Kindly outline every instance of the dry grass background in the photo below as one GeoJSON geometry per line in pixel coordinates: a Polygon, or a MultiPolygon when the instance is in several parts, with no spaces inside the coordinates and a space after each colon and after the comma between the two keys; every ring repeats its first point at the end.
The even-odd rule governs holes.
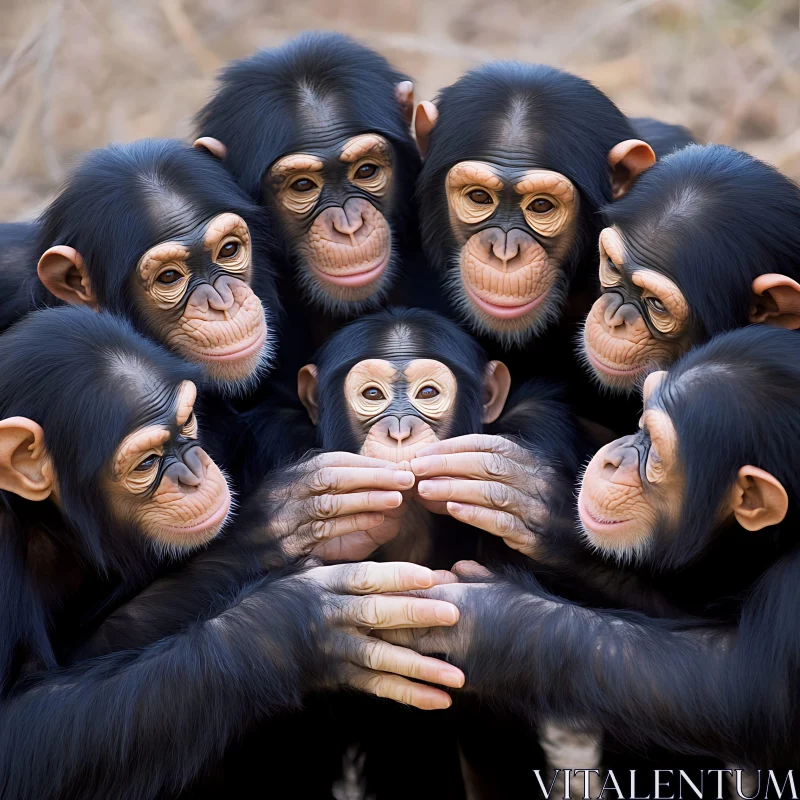
{"type": "Polygon", "coordinates": [[[90,148],[146,136],[189,136],[192,116],[208,93],[218,66],[259,47],[276,45],[305,28],[345,30],[380,51],[415,79],[418,99],[430,98],[464,70],[484,60],[502,57],[551,63],[590,78],[631,115],[652,115],[688,125],[702,140],[729,143],[772,162],[797,180],[800,176],[800,9],[795,0],[436,0],[19,0],[0,0],[0,220],[18,220],[36,213],[53,193],[76,156],[90,148]]]}

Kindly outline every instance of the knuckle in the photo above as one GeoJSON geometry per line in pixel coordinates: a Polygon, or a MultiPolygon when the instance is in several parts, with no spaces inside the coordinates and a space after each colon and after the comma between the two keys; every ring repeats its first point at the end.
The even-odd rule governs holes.
{"type": "Polygon", "coordinates": [[[364,626],[378,627],[381,623],[381,614],[379,610],[377,601],[375,597],[370,596],[362,598],[357,610],[357,618],[364,626]]]}
{"type": "Polygon", "coordinates": [[[312,499],[312,506],[315,516],[322,518],[329,518],[336,515],[338,506],[337,500],[335,496],[326,494],[317,496],[312,499]]]}
{"type": "Polygon", "coordinates": [[[506,514],[499,514],[496,521],[497,530],[502,534],[510,534],[516,529],[514,518],[506,514]]]}
{"type": "Polygon", "coordinates": [[[489,500],[494,506],[503,508],[509,505],[511,501],[511,493],[509,487],[502,483],[495,483],[497,482],[488,484],[489,488],[489,500]]]}
{"type": "Polygon", "coordinates": [[[490,477],[502,477],[506,471],[506,459],[499,453],[494,452],[488,454],[484,460],[484,466],[487,473],[490,477]]]}
{"type": "Polygon", "coordinates": [[[371,562],[362,562],[355,566],[350,581],[351,588],[355,591],[369,593],[376,591],[378,587],[374,578],[372,566],[371,562]]]}
{"type": "Polygon", "coordinates": [[[364,666],[370,669],[379,670],[381,663],[380,653],[381,653],[379,642],[376,640],[370,639],[360,643],[361,656],[364,666]]]}
{"type": "Polygon", "coordinates": [[[310,528],[312,539],[316,541],[322,541],[328,537],[330,529],[330,523],[318,520],[311,523],[310,528]]]}
{"type": "Polygon", "coordinates": [[[334,489],[335,479],[333,471],[327,467],[323,467],[312,474],[311,484],[314,491],[324,492],[334,489]]]}

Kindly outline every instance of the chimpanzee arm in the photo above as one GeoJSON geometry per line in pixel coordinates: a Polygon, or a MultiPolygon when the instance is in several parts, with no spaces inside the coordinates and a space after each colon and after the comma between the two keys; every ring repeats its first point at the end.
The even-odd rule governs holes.
{"type": "Polygon", "coordinates": [[[300,705],[301,692],[324,681],[327,671],[321,657],[321,621],[319,600],[309,585],[298,591],[268,578],[228,611],[142,651],[127,651],[19,683],[0,707],[0,796],[18,798],[85,797],[153,798],[163,787],[176,791],[185,786],[251,720],[300,705]]]}

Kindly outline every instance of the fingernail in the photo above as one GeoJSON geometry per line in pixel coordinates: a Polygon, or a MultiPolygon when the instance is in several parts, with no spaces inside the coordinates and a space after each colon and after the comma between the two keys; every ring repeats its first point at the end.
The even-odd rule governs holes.
{"type": "Polygon", "coordinates": [[[424,474],[425,470],[425,464],[418,458],[416,458],[411,461],[411,468],[412,472],[416,475],[424,474]]]}
{"type": "Polygon", "coordinates": [[[419,569],[414,572],[414,580],[418,588],[429,588],[434,585],[435,576],[429,569],[419,569]]]}
{"type": "Polygon", "coordinates": [[[453,513],[458,513],[463,511],[464,507],[461,503],[451,501],[447,503],[447,510],[453,513]]]}
{"type": "Polygon", "coordinates": [[[446,698],[437,698],[432,705],[432,710],[443,710],[449,708],[452,704],[452,699],[448,697],[446,698]]]}
{"type": "Polygon", "coordinates": [[[402,494],[399,492],[390,492],[390,495],[387,499],[387,505],[394,507],[401,505],[403,498],[402,494]]]}
{"type": "Polygon", "coordinates": [[[435,611],[435,616],[437,620],[445,624],[453,625],[458,621],[459,615],[458,610],[455,606],[447,604],[449,605],[438,605],[435,611]]]}
{"type": "Polygon", "coordinates": [[[425,495],[429,493],[432,487],[430,481],[420,481],[417,486],[417,490],[420,494],[425,495]]]}
{"type": "Polygon", "coordinates": [[[439,671],[437,682],[442,685],[446,685],[455,688],[461,688],[464,684],[464,675],[460,670],[454,669],[443,669],[439,671]]]}
{"type": "Polygon", "coordinates": [[[396,471],[393,475],[394,482],[404,486],[410,486],[414,485],[415,477],[412,471],[396,471]]]}

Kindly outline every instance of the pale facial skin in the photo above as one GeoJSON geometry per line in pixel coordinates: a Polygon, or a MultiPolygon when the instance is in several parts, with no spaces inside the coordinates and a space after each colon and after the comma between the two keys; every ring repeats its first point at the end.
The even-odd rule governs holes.
{"type": "Polygon", "coordinates": [[[294,252],[300,259],[300,280],[313,299],[327,310],[359,310],[371,305],[385,293],[391,279],[392,235],[387,219],[391,212],[394,171],[394,157],[391,144],[379,134],[365,133],[339,141],[329,146],[285,155],[271,166],[265,181],[268,194],[292,242],[294,252]]]}
{"type": "Polygon", "coordinates": [[[250,285],[253,269],[250,233],[244,220],[234,213],[221,213],[185,237],[156,244],[143,254],[137,265],[133,281],[137,304],[159,339],[188,360],[202,365],[210,377],[221,385],[250,382],[269,361],[268,327],[263,306],[250,285]]]}
{"type": "Polygon", "coordinates": [[[503,169],[485,161],[462,161],[453,166],[446,175],[446,192],[451,228],[459,248],[460,280],[454,281],[450,289],[461,309],[486,332],[508,341],[523,343],[557,317],[565,296],[561,269],[575,238],[580,196],[571,181],[560,173],[543,169],[503,169]]]}
{"type": "Polygon", "coordinates": [[[594,304],[585,323],[583,337],[583,354],[587,365],[598,382],[612,390],[632,393],[650,371],[668,367],[687,350],[691,343],[690,328],[690,308],[681,290],[671,279],[654,269],[636,265],[629,253],[620,231],[615,228],[606,228],[600,234],[600,279],[603,293],[594,304]]]}
{"type": "Polygon", "coordinates": [[[186,381],[179,386],[176,399],[158,419],[145,424],[125,437],[112,459],[109,474],[103,481],[112,513],[120,522],[131,523],[158,547],[166,551],[181,551],[198,547],[213,539],[227,522],[231,505],[231,496],[226,479],[217,466],[197,443],[197,423],[193,410],[197,391],[193,383],[186,381]]]}

